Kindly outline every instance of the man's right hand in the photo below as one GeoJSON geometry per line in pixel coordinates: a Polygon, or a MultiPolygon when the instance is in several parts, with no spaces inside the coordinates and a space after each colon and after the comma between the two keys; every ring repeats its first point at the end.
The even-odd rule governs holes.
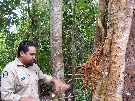
{"type": "Polygon", "coordinates": [[[21,97],[19,101],[38,101],[40,100],[30,98],[22,97],[21,97]]]}

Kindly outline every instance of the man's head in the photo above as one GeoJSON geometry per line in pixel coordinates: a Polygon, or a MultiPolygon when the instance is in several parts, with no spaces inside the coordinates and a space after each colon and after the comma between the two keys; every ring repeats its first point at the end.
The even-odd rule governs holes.
{"type": "Polygon", "coordinates": [[[34,43],[28,40],[25,40],[23,41],[19,44],[17,57],[18,57],[19,60],[26,66],[32,66],[35,61],[36,49],[36,47],[34,43]]]}

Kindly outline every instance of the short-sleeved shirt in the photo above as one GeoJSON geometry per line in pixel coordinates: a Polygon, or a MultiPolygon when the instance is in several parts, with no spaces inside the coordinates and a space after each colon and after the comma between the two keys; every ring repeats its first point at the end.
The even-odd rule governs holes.
{"type": "Polygon", "coordinates": [[[53,77],[45,74],[43,74],[43,73],[40,69],[37,64],[33,64],[33,66],[30,66],[26,68],[18,59],[17,57],[15,60],[6,65],[6,66],[3,70],[1,76],[1,97],[3,100],[10,101],[20,101],[18,100],[22,97],[34,98],[38,100],[39,100],[38,87],[38,80],[40,79],[44,79],[45,83],[50,83],[50,82],[52,78],[53,77]]]}

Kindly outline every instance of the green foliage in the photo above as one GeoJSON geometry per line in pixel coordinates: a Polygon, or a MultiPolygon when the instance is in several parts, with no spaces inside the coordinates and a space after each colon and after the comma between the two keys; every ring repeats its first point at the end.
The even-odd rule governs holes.
{"type": "Polygon", "coordinates": [[[0,57],[0,61],[1,65],[0,66],[0,70],[2,70],[7,63],[10,62],[15,58],[16,54],[16,49],[17,51],[16,47],[17,43],[18,43],[16,39],[14,38],[18,38],[14,36],[18,34],[5,34],[5,36],[2,32],[0,35],[1,36],[0,39],[0,48],[1,46],[0,54],[1,52],[0,57]],[[10,40],[7,39],[11,38],[10,39],[10,40]]]}
{"type": "MultiPolygon", "coordinates": [[[[0,57],[0,63],[7,64],[5,63],[6,61],[5,62],[6,58],[5,56],[7,55],[5,54],[7,50],[6,49],[5,41],[5,37],[1,32],[0,34],[0,54],[1,52],[0,57]]],[[[0,66],[0,71],[1,71],[3,67],[2,66],[1,64],[0,66]]]]}
{"type": "Polygon", "coordinates": [[[16,13],[13,11],[16,10],[18,5],[20,4],[20,0],[9,0],[11,1],[7,0],[3,0],[1,1],[0,2],[0,16],[1,20],[0,27],[0,33],[3,29],[5,32],[8,32],[10,27],[15,24],[18,24],[18,17],[16,13]]]}
{"type": "MultiPolygon", "coordinates": [[[[74,54],[76,63],[74,64],[79,65],[85,63],[88,58],[93,52],[93,45],[94,35],[93,35],[95,30],[96,22],[97,19],[96,18],[98,12],[97,3],[91,1],[91,2],[87,0],[80,0],[76,2],[74,10],[72,8],[72,1],[66,2],[66,4],[63,8],[63,45],[64,58],[65,70],[65,75],[72,74],[72,68],[75,68],[73,67],[72,66],[72,56],[73,54],[72,47],[73,41],[72,43],[73,32],[74,34],[75,52],[74,54]],[[74,15],[73,12],[73,10],[74,11],[74,15]]],[[[84,87],[83,82],[82,80],[76,80],[75,84],[73,85],[76,85],[76,93],[78,94],[82,94],[82,96],[76,98],[77,101],[91,101],[89,100],[88,99],[88,93],[91,91],[86,91],[84,87]]],[[[72,80],[72,76],[67,76],[69,80],[71,78],[72,80]]]]}
{"type": "Polygon", "coordinates": [[[72,29],[73,23],[75,23],[75,27],[74,31],[75,35],[75,41],[76,47],[77,61],[82,63],[85,62],[89,55],[90,54],[93,52],[93,41],[94,37],[93,36],[95,29],[96,15],[98,11],[97,10],[97,3],[93,2],[89,3],[87,3],[87,0],[82,0],[78,2],[77,1],[75,8],[75,15],[73,19],[72,11],[71,2],[68,2],[68,4],[69,6],[66,5],[62,8],[64,8],[63,17],[64,17],[63,22],[63,47],[66,52],[65,57],[71,60],[71,55],[67,55],[70,53],[68,52],[73,53],[71,52],[72,34],[72,29]],[[82,61],[82,59],[83,59],[85,60],[82,61]],[[75,21],[72,20],[75,19],[75,21]],[[69,50],[67,49],[70,49],[70,51],[69,50]],[[81,62],[80,60],[81,59],[81,62]]]}
{"type": "MultiPolygon", "coordinates": [[[[76,85],[77,83],[76,88],[76,93],[81,95],[77,97],[76,96],[76,101],[91,101],[89,97],[87,96],[90,96],[90,91],[89,91],[84,88],[84,83],[83,85],[82,79],[78,78],[76,81],[76,85]]],[[[90,86],[92,85],[89,85],[89,90],[91,87],[90,86]]]]}

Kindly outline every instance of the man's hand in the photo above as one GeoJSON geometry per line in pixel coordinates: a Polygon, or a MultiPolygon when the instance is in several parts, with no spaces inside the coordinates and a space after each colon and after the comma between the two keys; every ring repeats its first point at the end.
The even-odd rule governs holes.
{"type": "Polygon", "coordinates": [[[19,101],[40,101],[38,100],[30,98],[22,97],[21,97],[19,101]]]}
{"type": "Polygon", "coordinates": [[[65,84],[59,81],[60,80],[52,79],[51,82],[53,82],[55,86],[55,90],[58,91],[61,89],[63,90],[67,90],[70,86],[69,84],[65,84]]]}

